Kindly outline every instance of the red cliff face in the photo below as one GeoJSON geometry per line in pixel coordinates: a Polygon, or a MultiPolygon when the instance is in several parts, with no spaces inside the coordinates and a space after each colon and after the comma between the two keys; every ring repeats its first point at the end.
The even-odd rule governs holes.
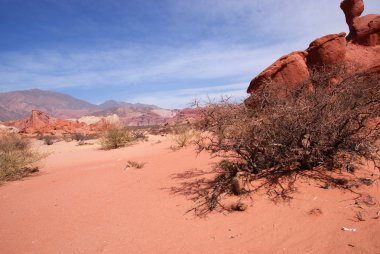
{"type": "Polygon", "coordinates": [[[342,64],[348,66],[348,71],[352,74],[369,70],[376,68],[380,65],[380,15],[372,14],[361,17],[364,8],[364,4],[362,0],[345,0],[341,2],[341,7],[346,17],[346,21],[350,29],[349,35],[345,38],[345,33],[332,34],[324,36],[313,41],[305,51],[298,51],[282,57],[262,72],[252,80],[247,90],[248,93],[254,93],[259,87],[268,82],[272,85],[288,87],[294,86],[308,79],[310,71],[320,67],[336,66],[342,64]]]}

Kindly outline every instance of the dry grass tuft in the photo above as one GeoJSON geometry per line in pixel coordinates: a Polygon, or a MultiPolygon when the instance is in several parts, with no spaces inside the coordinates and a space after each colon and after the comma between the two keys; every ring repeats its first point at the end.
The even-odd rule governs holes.
{"type": "Polygon", "coordinates": [[[128,163],[127,164],[125,168],[130,168],[128,167],[139,169],[143,168],[145,166],[146,162],[139,162],[130,160],[126,162],[128,163]]]}
{"type": "Polygon", "coordinates": [[[178,125],[180,126],[175,126],[173,130],[173,134],[171,135],[171,139],[175,144],[176,146],[171,150],[177,150],[180,148],[181,148],[185,147],[190,144],[192,140],[196,135],[195,131],[189,126],[185,125],[178,125]]]}

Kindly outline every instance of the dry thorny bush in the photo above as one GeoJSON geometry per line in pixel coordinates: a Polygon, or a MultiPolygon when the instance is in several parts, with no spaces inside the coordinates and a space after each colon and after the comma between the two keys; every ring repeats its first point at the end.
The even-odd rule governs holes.
{"type": "Polygon", "coordinates": [[[255,183],[250,191],[264,190],[275,200],[286,200],[292,197],[297,179],[301,178],[314,179],[328,186],[333,185],[343,188],[355,187],[360,181],[351,182],[336,176],[344,170],[353,174],[360,160],[371,161],[375,168],[379,169],[379,150],[376,145],[380,132],[380,83],[379,73],[345,76],[342,68],[331,70],[316,71],[311,74],[311,81],[287,89],[277,84],[268,83],[260,88],[246,100],[245,104],[231,103],[228,98],[216,103],[208,103],[198,106],[201,117],[195,126],[203,133],[196,142],[198,152],[205,151],[209,152],[214,156],[224,158],[223,163],[216,166],[213,172],[218,175],[214,178],[204,178],[194,184],[189,182],[171,190],[176,193],[181,192],[187,195],[192,195],[196,201],[199,201],[198,212],[202,213],[206,210],[214,210],[218,205],[222,196],[231,193],[231,185],[238,174],[245,177],[246,183],[255,183]],[[331,84],[330,80],[338,75],[343,79],[339,84],[331,84]]]}
{"type": "Polygon", "coordinates": [[[102,149],[106,150],[115,149],[126,146],[128,144],[134,141],[134,139],[130,130],[121,126],[113,125],[112,125],[105,131],[101,137],[101,145],[102,149]]]}
{"type": "Polygon", "coordinates": [[[145,133],[145,131],[141,129],[142,130],[122,126],[120,125],[110,125],[110,126],[102,135],[100,140],[102,149],[106,150],[115,149],[129,145],[134,143],[138,141],[144,141],[148,140],[148,138],[145,133]]]}
{"type": "Polygon", "coordinates": [[[16,134],[11,134],[0,134],[0,181],[5,181],[16,180],[26,176],[34,172],[38,171],[38,170],[35,164],[45,156],[32,150],[29,140],[16,134]]]}

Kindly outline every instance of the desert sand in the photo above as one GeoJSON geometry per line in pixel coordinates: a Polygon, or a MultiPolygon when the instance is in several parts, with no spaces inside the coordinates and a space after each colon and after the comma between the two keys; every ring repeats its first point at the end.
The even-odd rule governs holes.
{"type": "MultiPolygon", "coordinates": [[[[99,144],[79,146],[74,142],[60,142],[50,146],[43,145],[41,141],[35,141],[34,146],[42,152],[48,152],[49,156],[44,160],[39,173],[19,181],[6,183],[0,186],[0,253],[8,254],[99,253],[301,253],[380,253],[380,219],[375,218],[380,209],[379,204],[358,208],[354,203],[355,193],[334,189],[326,190],[313,183],[303,183],[298,185],[298,191],[290,202],[282,202],[275,204],[264,195],[254,195],[245,201],[249,206],[245,212],[213,212],[204,217],[197,216],[192,212],[186,212],[195,205],[183,192],[174,194],[173,189],[181,186],[181,182],[191,180],[177,177],[190,170],[208,170],[217,159],[210,159],[207,154],[196,155],[192,146],[176,151],[169,149],[172,141],[160,136],[124,148],[108,151],[99,150],[99,144]],[[142,169],[125,168],[128,159],[147,163],[142,169]],[[365,211],[365,221],[356,221],[355,214],[359,211],[365,211]],[[342,227],[355,228],[356,232],[343,232],[342,227]]],[[[377,183],[369,187],[362,187],[359,191],[368,193],[380,200],[380,188],[377,183]]]]}

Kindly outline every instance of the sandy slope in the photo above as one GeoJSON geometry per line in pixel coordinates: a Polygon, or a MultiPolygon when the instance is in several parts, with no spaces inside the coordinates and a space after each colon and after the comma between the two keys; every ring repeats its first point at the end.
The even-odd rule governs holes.
{"type": "MultiPolygon", "coordinates": [[[[41,150],[55,151],[44,161],[44,165],[39,175],[20,181],[8,183],[0,187],[0,253],[26,253],[30,254],[59,253],[380,253],[380,219],[371,219],[380,209],[378,205],[371,207],[362,207],[369,212],[365,222],[355,222],[354,215],[357,210],[352,204],[354,195],[336,190],[325,190],[311,184],[302,185],[290,204],[274,204],[263,196],[254,197],[247,212],[227,214],[211,214],[206,218],[200,218],[186,212],[194,204],[183,195],[173,195],[170,191],[170,187],[178,187],[183,179],[174,178],[175,174],[196,168],[201,169],[210,168],[211,161],[206,154],[196,157],[191,147],[175,152],[169,150],[170,142],[160,137],[164,141],[157,144],[155,140],[112,151],[100,151],[97,145],[76,147],[74,143],[61,142],[48,147],[37,143],[41,150]],[[144,168],[123,170],[128,159],[147,162],[144,168]],[[321,208],[322,215],[310,215],[309,211],[314,208],[321,208]],[[343,232],[341,226],[357,228],[357,232],[343,232]]],[[[370,189],[363,189],[380,199],[380,188],[377,184],[370,189]]]]}

